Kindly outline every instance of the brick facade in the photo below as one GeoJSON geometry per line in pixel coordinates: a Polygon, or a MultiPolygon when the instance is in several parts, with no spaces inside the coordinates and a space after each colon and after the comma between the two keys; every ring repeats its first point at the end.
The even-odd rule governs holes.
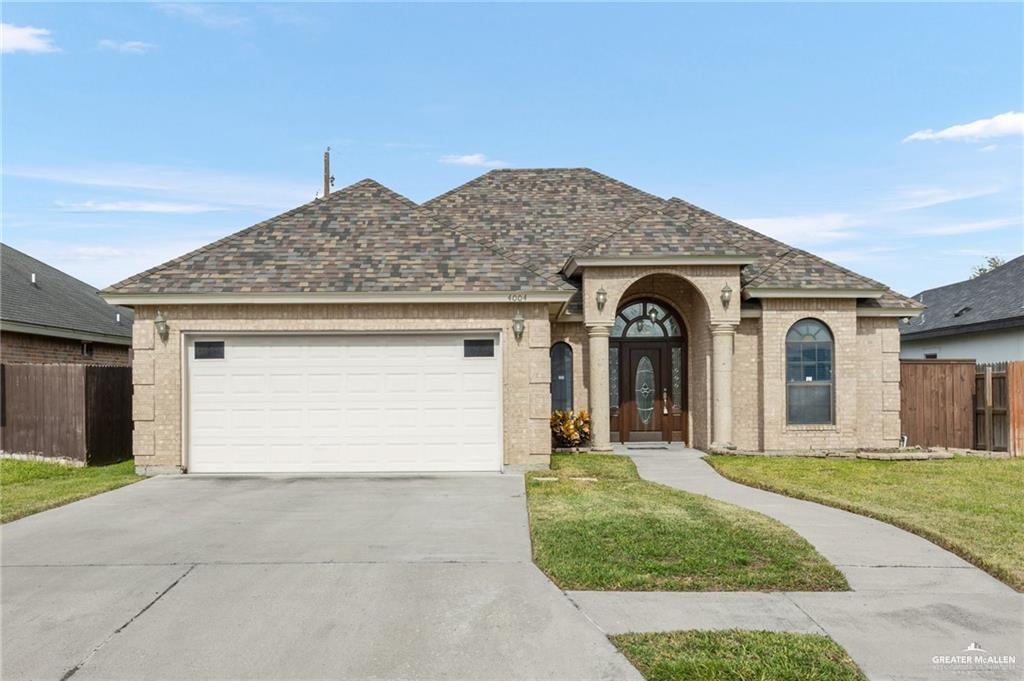
{"type": "Polygon", "coordinates": [[[172,472],[187,467],[182,417],[185,402],[182,390],[183,334],[227,332],[392,332],[489,329],[502,332],[504,460],[505,465],[546,466],[550,453],[550,361],[551,327],[546,304],[402,304],[372,305],[314,304],[310,305],[201,305],[161,306],[170,330],[166,342],[156,336],[153,322],[155,307],[138,306],[134,326],[135,358],[133,416],[135,424],[134,443],[136,469],[144,473],[172,472]],[[526,317],[526,330],[521,341],[515,341],[510,324],[517,308],[526,317]]]}
{"type": "Polygon", "coordinates": [[[91,344],[93,351],[92,356],[83,355],[83,344],[82,340],[3,331],[0,335],[0,362],[10,364],[41,363],[63,363],[130,366],[130,347],[126,345],[119,345],[95,342],[91,344]]]}
{"type": "MultiPolygon", "coordinates": [[[[727,309],[709,295],[722,287],[721,273],[711,267],[698,274],[691,270],[686,275],[706,278],[701,285],[674,272],[655,272],[651,277],[622,272],[602,280],[610,298],[602,317],[609,325],[619,304],[648,296],[670,305],[680,314],[687,329],[689,445],[705,449],[710,446],[712,429],[712,354],[710,326],[714,320],[736,325],[732,346],[732,400],[733,442],[739,450],[772,451],[895,446],[899,438],[899,337],[896,318],[859,317],[852,299],[765,299],[760,318],[740,318],[736,301],[727,309]],[[827,324],[834,337],[835,424],[822,426],[791,426],[786,423],[785,336],[792,324],[809,316],[827,324]]],[[[416,304],[365,305],[320,304],[314,305],[186,305],[161,307],[171,329],[166,342],[156,337],[153,322],[156,308],[139,306],[134,327],[134,445],[137,468],[143,472],[166,472],[188,468],[182,416],[187,407],[182,391],[184,334],[230,332],[378,332],[495,329],[502,332],[504,459],[506,465],[546,465],[550,454],[550,344],[567,341],[573,349],[574,409],[591,409],[587,324],[580,322],[549,323],[549,308],[542,304],[416,304]],[[521,342],[513,339],[511,320],[517,309],[526,317],[526,331],[521,342]]]]}

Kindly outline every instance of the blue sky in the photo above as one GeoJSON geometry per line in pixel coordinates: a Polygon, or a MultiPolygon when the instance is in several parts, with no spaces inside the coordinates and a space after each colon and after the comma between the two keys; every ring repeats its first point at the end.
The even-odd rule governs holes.
{"type": "Polygon", "coordinates": [[[664,197],[675,195],[841,263],[907,294],[964,278],[986,255],[1015,256],[1024,251],[1024,100],[1022,5],[637,5],[33,4],[3,4],[3,241],[100,287],[314,198],[321,184],[321,151],[331,145],[336,188],[370,176],[418,202],[427,199],[494,167],[589,166],[664,197]]]}

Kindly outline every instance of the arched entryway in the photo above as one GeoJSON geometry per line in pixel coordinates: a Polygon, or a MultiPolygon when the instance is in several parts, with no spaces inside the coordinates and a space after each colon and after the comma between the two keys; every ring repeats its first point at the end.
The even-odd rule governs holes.
{"type": "Polygon", "coordinates": [[[687,441],[688,437],[686,329],[679,314],[667,303],[653,298],[632,298],[619,307],[609,339],[609,390],[612,439],[622,442],[651,441],[687,441]]]}

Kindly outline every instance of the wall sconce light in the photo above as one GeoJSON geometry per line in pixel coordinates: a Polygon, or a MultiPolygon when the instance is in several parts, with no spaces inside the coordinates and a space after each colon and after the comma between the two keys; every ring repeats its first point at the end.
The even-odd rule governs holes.
{"type": "Polygon", "coordinates": [[[730,286],[726,283],[721,290],[721,301],[724,307],[728,307],[731,300],[732,295],[733,291],[730,286]]]}
{"type": "Polygon", "coordinates": [[[602,287],[597,290],[595,294],[595,298],[599,312],[603,309],[607,301],[608,295],[606,290],[602,287]]]}
{"type": "Polygon", "coordinates": [[[162,312],[158,310],[154,320],[154,326],[161,340],[165,341],[168,339],[169,331],[169,327],[167,321],[162,312]]]}
{"type": "Polygon", "coordinates": [[[655,323],[658,321],[658,311],[654,306],[649,306],[648,317],[653,325],[655,323]]]}
{"type": "Polygon", "coordinates": [[[512,328],[514,336],[517,342],[521,340],[525,330],[525,319],[519,310],[517,310],[512,321],[512,328]]]}

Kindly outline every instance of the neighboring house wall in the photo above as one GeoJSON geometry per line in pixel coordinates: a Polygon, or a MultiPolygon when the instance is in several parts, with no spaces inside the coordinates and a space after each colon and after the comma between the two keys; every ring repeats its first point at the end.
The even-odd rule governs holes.
{"type": "Polygon", "coordinates": [[[84,355],[82,340],[9,332],[5,331],[0,334],[0,362],[11,364],[38,363],[64,363],[130,366],[130,349],[128,345],[118,345],[95,342],[91,344],[93,351],[92,356],[84,355]]]}
{"type": "Polygon", "coordinates": [[[547,465],[550,453],[550,327],[547,304],[403,304],[373,305],[312,304],[308,305],[204,305],[160,306],[171,330],[166,342],[156,336],[153,321],[157,309],[147,306],[137,307],[134,328],[134,451],[137,469],[146,473],[174,471],[182,465],[183,361],[182,333],[197,332],[392,332],[498,329],[502,332],[504,457],[506,465],[547,465]],[[526,329],[521,341],[515,341],[510,324],[517,308],[526,317],[526,329]]]}
{"type": "Polygon", "coordinates": [[[921,340],[902,340],[899,356],[905,359],[920,359],[933,353],[938,359],[972,359],[982,363],[1024,360],[1024,328],[1015,328],[930,338],[921,340]]]}

